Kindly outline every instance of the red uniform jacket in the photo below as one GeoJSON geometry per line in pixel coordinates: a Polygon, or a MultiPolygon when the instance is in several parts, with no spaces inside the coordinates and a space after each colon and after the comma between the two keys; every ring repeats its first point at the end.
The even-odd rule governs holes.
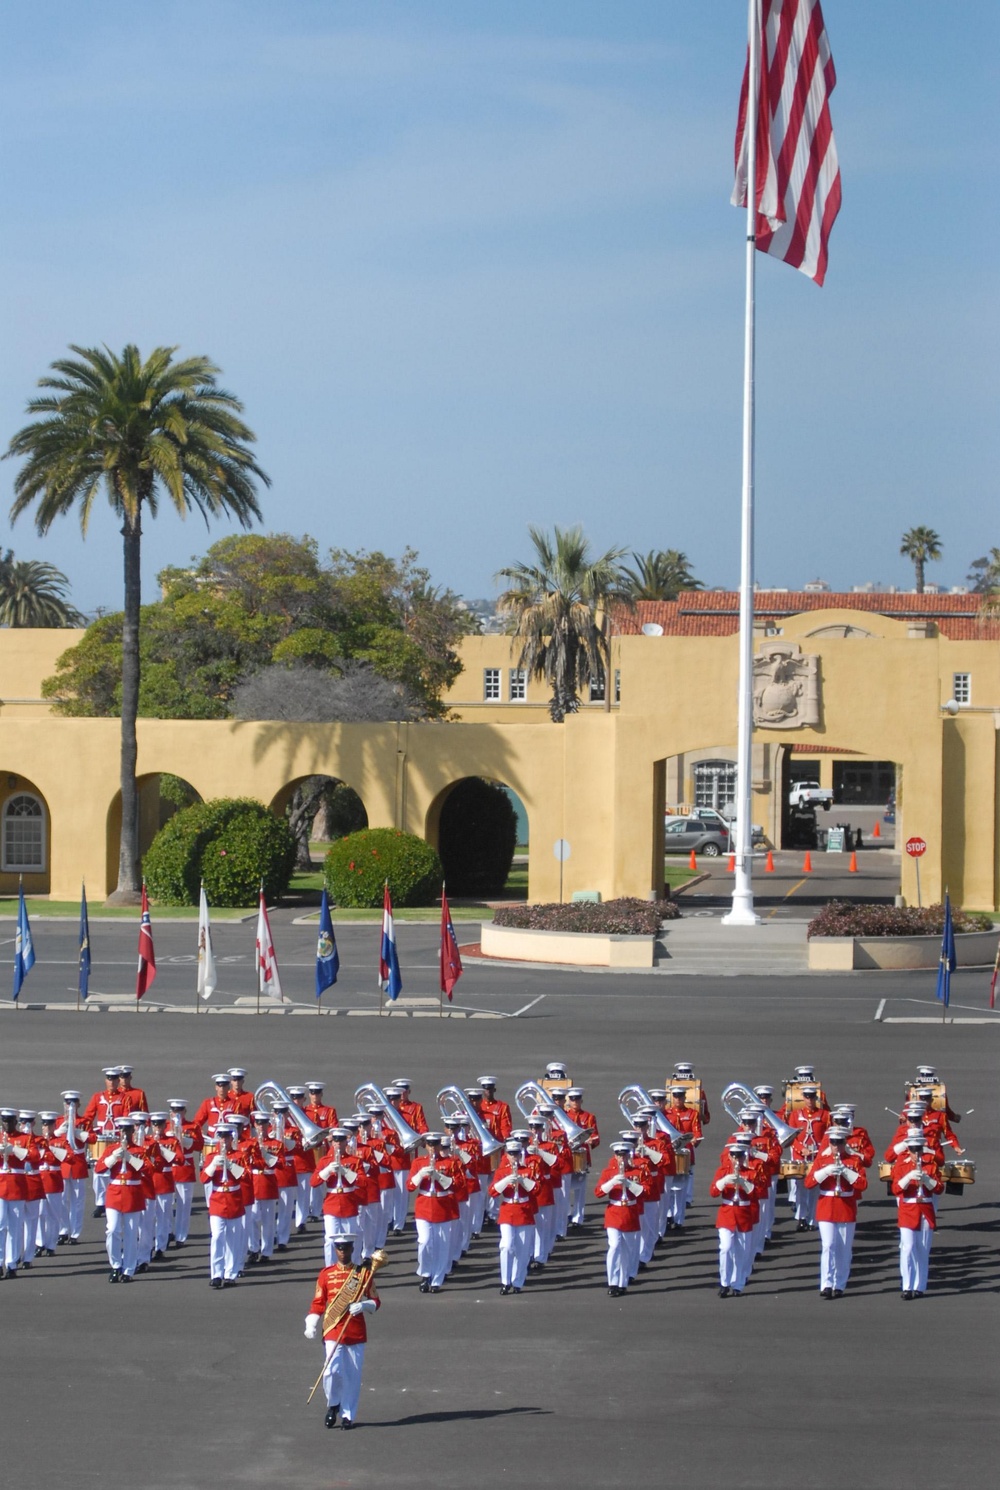
{"type": "MultiPolygon", "coordinates": [[[[664,1115],[674,1128],[683,1133],[691,1135],[694,1140],[701,1140],[703,1133],[701,1117],[697,1111],[688,1108],[683,1104],[679,1107],[671,1105],[666,1108],[664,1115]]],[[[692,1167],[694,1167],[697,1143],[693,1142],[685,1149],[690,1154],[692,1167]]]]}
{"type": "Polygon", "coordinates": [[[435,1173],[427,1156],[419,1156],[412,1161],[407,1182],[407,1189],[416,1195],[414,1210],[414,1218],[430,1222],[444,1222],[458,1218],[458,1203],[455,1197],[456,1180],[452,1167],[452,1161],[442,1158],[435,1161],[435,1173]]]}
{"type": "Polygon", "coordinates": [[[715,1228],[744,1233],[751,1231],[759,1214],[759,1202],[768,1189],[767,1182],[762,1187],[763,1170],[745,1165],[736,1176],[737,1183],[733,1184],[733,1165],[731,1160],[719,1164],[710,1186],[710,1195],[721,1201],[716,1217],[715,1228]]]}
{"type": "Polygon", "coordinates": [[[146,1112],[150,1110],[144,1090],[139,1088],[130,1087],[118,1094],[122,1105],[121,1110],[123,1115],[135,1112],[146,1112]]]}
{"type": "Polygon", "coordinates": [[[513,1126],[510,1108],[508,1104],[500,1100],[489,1101],[484,1098],[480,1105],[480,1113],[486,1125],[494,1137],[505,1141],[510,1135],[513,1126]]]}
{"type": "Polygon", "coordinates": [[[0,1158],[0,1199],[14,1201],[27,1199],[28,1189],[25,1168],[28,1162],[38,1163],[38,1152],[36,1142],[24,1135],[16,1134],[0,1136],[0,1143],[4,1146],[0,1158]]]}
{"type": "Polygon", "coordinates": [[[904,1183],[907,1177],[917,1171],[918,1165],[914,1156],[907,1152],[895,1161],[891,1176],[891,1192],[896,1195],[898,1204],[897,1221],[900,1229],[919,1230],[923,1219],[927,1221],[930,1228],[935,1230],[936,1222],[934,1208],[929,1196],[941,1193],[945,1185],[932,1155],[922,1154],[919,1167],[927,1179],[922,1183],[904,1183]]]}
{"type": "Polygon", "coordinates": [[[601,1173],[595,1189],[595,1195],[606,1204],[604,1223],[605,1228],[623,1231],[636,1231],[640,1229],[640,1216],[642,1212],[644,1187],[641,1176],[633,1168],[626,1168],[623,1175],[618,1168],[617,1160],[613,1160],[601,1173]]]}
{"type": "Polygon", "coordinates": [[[827,1145],[816,1156],[805,1178],[807,1188],[818,1188],[819,1192],[816,1209],[816,1220],[839,1223],[856,1221],[858,1199],[867,1187],[867,1174],[860,1165],[855,1169],[846,1153],[844,1159],[848,1173],[838,1176],[829,1171],[838,1163],[838,1155],[827,1145]]]}
{"type": "Polygon", "coordinates": [[[597,1120],[594,1114],[586,1111],[581,1108],[574,1109],[567,1105],[566,1112],[570,1119],[579,1126],[593,1130],[592,1135],[585,1144],[575,1151],[585,1156],[587,1170],[591,1169],[592,1151],[600,1146],[600,1141],[597,1120]]]}
{"type": "MultiPolygon", "coordinates": [[[[336,1263],[320,1272],[308,1313],[323,1317],[328,1303],[340,1290],[356,1269],[352,1266],[336,1263]]],[[[367,1342],[366,1314],[362,1312],[330,1325],[324,1332],[324,1339],[337,1338],[338,1342],[347,1345],[363,1344],[367,1342]]],[[[376,1312],[380,1307],[380,1300],[373,1283],[367,1289],[366,1296],[375,1302],[376,1312]]]]}
{"type": "Polygon", "coordinates": [[[39,1169],[44,1195],[61,1194],[64,1188],[62,1169],[62,1160],[70,1154],[68,1148],[56,1139],[51,1143],[41,1137],[38,1142],[40,1160],[39,1169]]]}
{"type": "Polygon", "coordinates": [[[515,1226],[533,1226],[536,1207],[534,1197],[537,1181],[533,1178],[530,1166],[512,1163],[510,1155],[504,1153],[489,1187],[489,1193],[500,1199],[498,1218],[500,1223],[515,1226]]]}
{"type": "Polygon", "coordinates": [[[406,1122],[416,1131],[420,1133],[427,1133],[428,1127],[422,1105],[403,1097],[399,1103],[399,1109],[406,1122]]]}
{"type": "Polygon", "coordinates": [[[127,1151],[127,1161],[122,1160],[120,1146],[110,1148],[96,1161],[95,1172],[108,1174],[109,1181],[105,1197],[105,1207],[124,1213],[143,1212],[146,1202],[146,1183],[148,1169],[142,1149],[131,1144],[127,1151]]]}
{"type": "MultiPolygon", "coordinates": [[[[179,1157],[174,1166],[173,1175],[175,1183],[192,1183],[196,1177],[196,1164],[200,1164],[200,1159],[204,1141],[199,1123],[186,1121],[181,1123],[181,1135],[178,1141],[179,1149],[179,1157]]],[[[169,1130],[176,1137],[174,1125],[172,1121],[169,1130]]]]}
{"type": "Polygon", "coordinates": [[[367,1181],[361,1170],[361,1162],[355,1155],[344,1155],[338,1160],[333,1152],[329,1152],[320,1159],[311,1180],[311,1186],[325,1189],[326,1195],[323,1206],[324,1214],[349,1218],[356,1217],[367,1187],[367,1181]],[[333,1165],[338,1166],[327,1176],[327,1169],[333,1165]]]}
{"type": "MultiPolygon", "coordinates": [[[[897,1127],[883,1156],[887,1162],[893,1163],[907,1151],[906,1138],[910,1125],[905,1121],[897,1127]]],[[[937,1127],[933,1124],[925,1125],[923,1130],[925,1147],[931,1151],[938,1166],[945,1161],[937,1127]]]]}
{"type": "Polygon", "coordinates": [[[155,1194],[160,1195],[175,1193],[175,1166],[181,1155],[180,1146],[176,1138],[165,1134],[162,1139],[152,1138],[144,1145],[145,1156],[152,1172],[153,1189],[155,1194]]]}
{"type": "Polygon", "coordinates": [[[200,1174],[201,1183],[213,1185],[209,1202],[209,1215],[230,1219],[239,1218],[245,1214],[245,1207],[242,1182],[244,1167],[237,1155],[228,1155],[224,1171],[220,1155],[216,1155],[209,1159],[200,1174]]]}
{"type": "Polygon", "coordinates": [[[66,1135],[67,1131],[66,1121],[63,1117],[55,1128],[55,1135],[60,1146],[67,1150],[67,1157],[62,1163],[62,1173],[64,1181],[71,1179],[75,1180],[87,1178],[89,1173],[86,1152],[89,1134],[81,1119],[77,1118],[75,1122],[77,1149],[70,1148],[66,1135]]]}
{"type": "Polygon", "coordinates": [[[109,1094],[101,1090],[92,1095],[78,1121],[78,1126],[88,1129],[93,1138],[113,1138],[115,1134],[114,1120],[125,1113],[122,1093],[109,1094]]]}
{"type": "Polygon", "coordinates": [[[276,1166],[283,1154],[283,1147],[275,1138],[250,1139],[244,1147],[244,1152],[251,1175],[253,1197],[254,1201],[265,1201],[278,1200],[279,1188],[275,1173],[276,1166]]]}
{"type": "Polygon", "coordinates": [[[856,1157],[866,1169],[871,1167],[875,1157],[875,1150],[874,1145],[868,1132],[864,1127],[856,1125],[851,1131],[846,1143],[847,1153],[856,1157]]]}

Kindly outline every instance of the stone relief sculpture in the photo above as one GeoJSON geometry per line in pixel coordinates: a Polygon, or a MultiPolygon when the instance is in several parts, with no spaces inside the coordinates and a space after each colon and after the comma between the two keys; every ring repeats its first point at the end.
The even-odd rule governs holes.
{"type": "Polygon", "coordinates": [[[819,657],[814,655],[805,655],[797,644],[780,641],[762,643],[754,662],[753,700],[754,708],[754,727],[761,728],[790,729],[819,725],[820,719],[819,657]]]}

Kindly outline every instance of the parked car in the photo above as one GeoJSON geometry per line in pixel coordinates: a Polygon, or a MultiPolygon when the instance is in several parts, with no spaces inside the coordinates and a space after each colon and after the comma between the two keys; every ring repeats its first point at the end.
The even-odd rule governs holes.
{"type": "Polygon", "coordinates": [[[692,850],[712,858],[730,852],[730,831],[721,819],[715,821],[697,817],[678,817],[667,820],[664,833],[665,852],[669,854],[678,853],[689,854],[692,850]]]}
{"type": "Polygon", "coordinates": [[[821,807],[825,810],[829,810],[833,803],[833,795],[830,789],[822,788],[818,781],[799,781],[794,784],[789,793],[789,803],[792,808],[800,808],[808,806],[821,807]]]}

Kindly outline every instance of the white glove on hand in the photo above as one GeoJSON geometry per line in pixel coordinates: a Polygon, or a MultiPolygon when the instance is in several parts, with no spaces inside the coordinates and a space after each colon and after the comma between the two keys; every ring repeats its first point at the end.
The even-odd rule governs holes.
{"type": "Polygon", "coordinates": [[[817,1171],[815,1178],[821,1183],[825,1182],[834,1172],[834,1166],[827,1166],[817,1171]]]}
{"type": "Polygon", "coordinates": [[[750,1194],[754,1188],[754,1181],[747,1179],[741,1179],[739,1183],[745,1194],[750,1194]]]}
{"type": "Polygon", "coordinates": [[[356,1301],[351,1303],[348,1310],[349,1316],[356,1317],[364,1312],[364,1303],[361,1301],[356,1301]]]}
{"type": "Polygon", "coordinates": [[[857,1172],[850,1168],[845,1168],[843,1171],[843,1177],[853,1184],[857,1182],[859,1177],[857,1172]]]}
{"type": "Polygon", "coordinates": [[[306,1338],[312,1340],[316,1338],[321,1321],[321,1316],[314,1314],[310,1314],[306,1316],[304,1334],[306,1338]]]}
{"type": "Polygon", "coordinates": [[[735,1175],[729,1174],[718,1182],[718,1188],[721,1190],[728,1188],[735,1188],[737,1181],[735,1175]]]}

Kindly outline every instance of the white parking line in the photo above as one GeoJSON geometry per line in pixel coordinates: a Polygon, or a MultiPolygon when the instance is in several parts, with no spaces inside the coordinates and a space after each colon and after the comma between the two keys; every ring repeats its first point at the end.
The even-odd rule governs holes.
{"type": "Polygon", "coordinates": [[[508,1017],[516,1018],[525,1013],[533,1007],[543,999],[546,995],[540,995],[523,1007],[508,1017]]]}

